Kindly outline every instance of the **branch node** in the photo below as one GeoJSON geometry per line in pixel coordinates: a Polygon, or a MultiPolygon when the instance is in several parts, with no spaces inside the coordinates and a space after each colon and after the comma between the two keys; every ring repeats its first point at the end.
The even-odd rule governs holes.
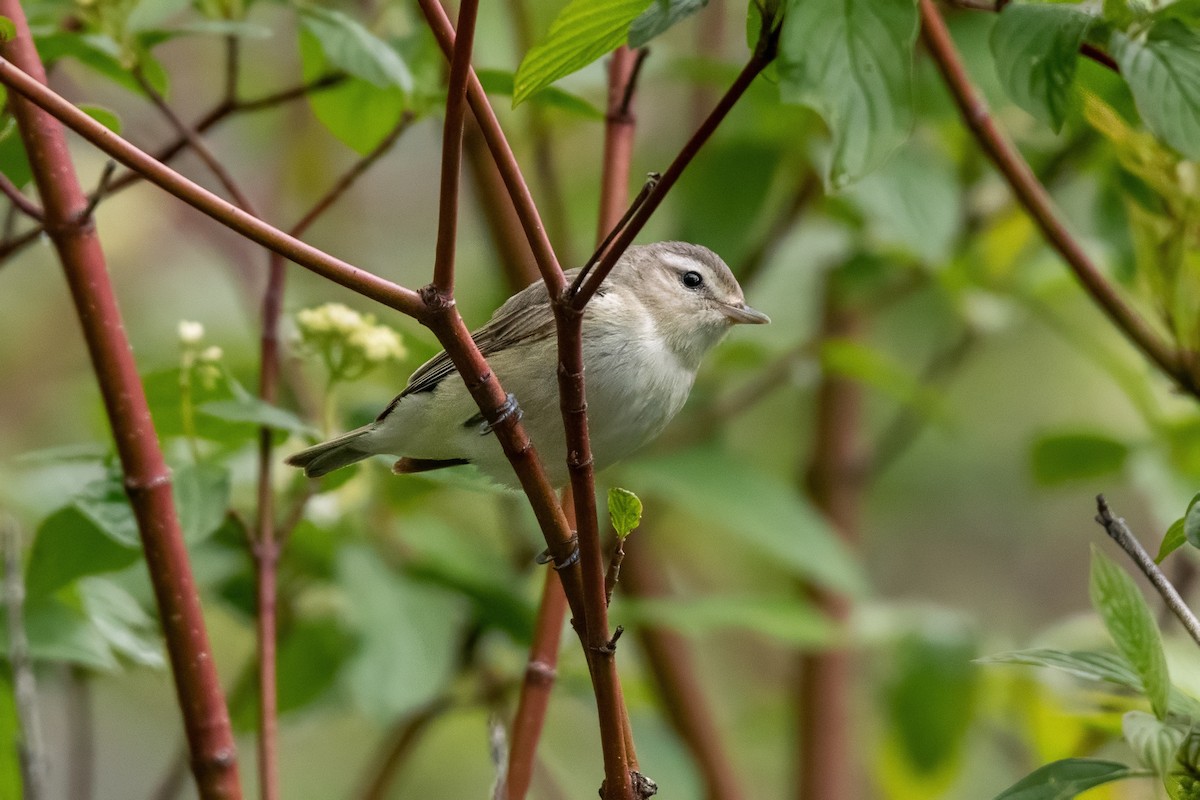
{"type": "Polygon", "coordinates": [[[527,663],[525,671],[527,682],[541,686],[548,686],[553,684],[556,680],[557,672],[555,664],[540,660],[532,660],[527,663]]]}
{"type": "Polygon", "coordinates": [[[418,293],[425,307],[426,315],[431,316],[445,314],[456,306],[456,302],[451,292],[445,291],[431,283],[419,288],[418,293]]]}
{"type": "Polygon", "coordinates": [[[596,648],[597,652],[603,655],[611,655],[615,653],[618,640],[620,639],[624,632],[623,626],[618,625],[615,629],[611,637],[606,644],[596,648]]]}
{"type": "Polygon", "coordinates": [[[171,477],[169,472],[162,472],[147,478],[142,478],[132,475],[127,475],[124,480],[124,486],[127,492],[131,495],[145,494],[171,484],[171,477]]]}
{"type": "Polygon", "coordinates": [[[564,541],[546,549],[535,558],[536,563],[541,564],[551,563],[555,570],[560,571],[573,565],[578,561],[580,554],[578,539],[578,534],[573,532],[570,538],[564,541]]]}
{"type": "Polygon", "coordinates": [[[495,410],[495,416],[482,427],[481,435],[488,435],[498,426],[512,418],[514,422],[523,419],[523,413],[514,394],[507,392],[505,402],[495,410]]]}

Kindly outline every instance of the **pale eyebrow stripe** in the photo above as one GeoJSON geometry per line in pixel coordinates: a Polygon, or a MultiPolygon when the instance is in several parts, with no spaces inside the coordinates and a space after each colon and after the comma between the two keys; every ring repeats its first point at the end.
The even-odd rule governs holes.
{"type": "Polygon", "coordinates": [[[701,269],[707,266],[701,261],[686,255],[670,252],[665,252],[660,255],[663,261],[675,267],[685,270],[701,269]]]}

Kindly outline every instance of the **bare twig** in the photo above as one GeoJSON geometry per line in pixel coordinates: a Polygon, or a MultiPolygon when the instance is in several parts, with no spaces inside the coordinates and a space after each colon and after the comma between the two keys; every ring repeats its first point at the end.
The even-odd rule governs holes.
{"type": "Polygon", "coordinates": [[[628,184],[636,124],[636,119],[632,109],[632,99],[640,66],[647,51],[635,51],[621,45],[611,56],[608,67],[608,89],[603,162],[606,166],[601,175],[600,213],[598,222],[597,241],[602,242],[620,219],[628,205],[628,184]],[[623,165],[620,169],[607,168],[611,164],[623,165]]]}
{"type": "Polygon", "coordinates": [[[617,584],[620,580],[622,568],[626,554],[624,549],[625,537],[617,536],[614,542],[613,551],[610,557],[607,571],[605,577],[605,603],[611,606],[611,600],[617,584]]]}
{"type": "Polygon", "coordinates": [[[539,274],[515,208],[476,121],[473,117],[467,120],[464,136],[464,153],[470,166],[470,173],[474,181],[474,195],[492,238],[509,289],[514,293],[539,280],[539,274]]]}
{"type": "Polygon", "coordinates": [[[36,686],[30,656],[24,616],[25,586],[22,572],[21,537],[15,521],[0,512],[0,547],[3,551],[4,565],[4,596],[8,634],[8,658],[11,668],[14,698],[20,727],[20,736],[17,748],[25,800],[40,800],[45,797],[44,743],[38,710],[36,686]]]}
{"type": "Polygon", "coordinates": [[[1200,383],[1178,351],[1161,337],[1125,299],[1088,255],[1060,219],[1047,192],[1025,161],[999,129],[990,115],[985,102],[970,80],[944,22],[933,0],[919,0],[923,38],[957,105],[965,122],[1050,245],[1060,254],[1094,302],[1126,337],[1167,375],[1194,396],[1200,397],[1200,383]]]}
{"type": "Polygon", "coordinates": [[[1159,593],[1166,605],[1177,618],[1194,641],[1200,646],[1200,621],[1183,600],[1175,588],[1158,567],[1130,530],[1124,519],[1113,515],[1103,495],[1098,495],[1096,499],[1098,512],[1095,520],[1104,528],[1106,532],[1126,553],[1159,593]]]}
{"type": "MultiPolygon", "coordinates": [[[[7,99],[22,135],[45,213],[48,231],[56,247],[72,293],[110,421],[124,473],[124,483],[137,520],[148,570],[155,593],[190,748],[192,767],[202,798],[241,798],[232,731],[212,656],[197,590],[172,497],[170,474],[153,432],[153,425],[94,226],[79,223],[79,214],[88,205],[76,177],[61,127],[27,100],[30,93],[52,104],[56,100],[91,123],[91,119],[44,87],[45,75],[19,1],[0,0],[0,13],[15,23],[16,35],[1,45],[0,76],[13,90],[7,99]]],[[[112,134],[100,125],[106,138],[112,134]]]]}
{"type": "Polygon", "coordinates": [[[118,161],[138,171],[147,179],[216,220],[246,237],[335,282],[411,316],[418,317],[424,313],[424,304],[417,293],[353,266],[290,236],[278,229],[235,207],[156,160],[112,132],[7,60],[0,59],[0,83],[37,105],[118,161]]]}
{"type": "Polygon", "coordinates": [[[0,173],[0,190],[8,199],[14,209],[39,222],[43,222],[44,216],[40,207],[21,192],[4,173],[0,173]]]}

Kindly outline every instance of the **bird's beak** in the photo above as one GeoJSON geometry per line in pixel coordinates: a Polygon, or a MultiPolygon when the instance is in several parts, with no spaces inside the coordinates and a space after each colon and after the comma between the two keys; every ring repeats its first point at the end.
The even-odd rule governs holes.
{"type": "Polygon", "coordinates": [[[766,324],[770,323],[770,318],[765,314],[749,306],[743,302],[738,304],[724,304],[721,311],[735,324],[766,324]]]}

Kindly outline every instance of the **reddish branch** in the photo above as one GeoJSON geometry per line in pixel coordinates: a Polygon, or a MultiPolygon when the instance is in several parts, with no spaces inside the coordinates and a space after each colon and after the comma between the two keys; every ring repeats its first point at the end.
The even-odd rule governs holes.
{"type": "Polygon", "coordinates": [[[532,645],[526,667],[510,735],[510,746],[506,786],[507,800],[523,800],[529,790],[536,761],[536,752],[556,677],[556,667],[567,603],[559,581],[552,570],[547,570],[541,601],[539,605],[532,645]]]}
{"type": "MultiPolygon", "coordinates": [[[[78,182],[60,125],[20,96],[9,95],[9,104],[17,121],[44,208],[48,232],[60,256],[93,363],[124,472],[126,489],[135,513],[167,647],[190,748],[192,767],[202,798],[240,798],[236,754],[229,720],[206,632],[199,596],[191,571],[172,496],[170,474],[157,441],[149,411],[92,220],[79,216],[89,205],[78,182]]],[[[17,35],[3,45],[3,55],[35,78],[19,73],[25,83],[40,87],[46,78],[19,2],[0,0],[0,13],[14,22],[17,35]]],[[[19,74],[6,60],[2,71],[7,76],[19,74]]]]}
{"type": "Polygon", "coordinates": [[[470,166],[470,173],[474,181],[474,194],[494,244],[510,291],[514,293],[539,280],[539,274],[511,199],[475,120],[471,118],[466,121],[464,136],[464,153],[470,166]]]}
{"type": "Polygon", "coordinates": [[[644,59],[647,51],[634,51],[623,45],[612,53],[608,66],[608,89],[603,162],[605,166],[601,175],[600,209],[596,242],[602,242],[624,214],[629,202],[628,189],[636,123],[632,107],[633,92],[636,84],[636,73],[644,59]]]}
{"type": "Polygon", "coordinates": [[[971,82],[942,18],[932,0],[919,0],[923,39],[967,125],[991,161],[1009,184],[1017,198],[1050,244],[1063,258],[1091,298],[1127,338],[1165,373],[1191,394],[1200,396],[1200,382],[1180,353],[1162,338],[1126,300],[1092,260],[1060,219],[1045,188],[1038,180],[1027,163],[994,122],[981,95],[971,82]]]}
{"type": "MultiPolygon", "coordinates": [[[[745,796],[719,732],[721,728],[713,713],[694,666],[691,651],[682,636],[670,630],[644,627],[639,629],[639,640],[656,687],[656,693],[663,703],[669,722],[692,755],[695,766],[703,778],[707,800],[742,800],[745,796]]],[[[635,538],[626,543],[631,551],[622,571],[623,585],[631,595],[640,598],[661,596],[668,593],[666,582],[656,566],[647,530],[640,530],[635,538]]]]}
{"type": "MultiPolygon", "coordinates": [[[[851,701],[852,657],[848,650],[836,649],[800,655],[800,680],[797,687],[798,741],[798,800],[840,800],[862,794],[853,771],[851,701]]],[[[816,438],[805,476],[806,487],[813,502],[842,537],[853,543],[858,537],[858,524],[864,475],[860,441],[862,387],[855,381],[826,371],[817,390],[816,438]]],[[[858,312],[848,307],[837,286],[837,273],[828,278],[822,324],[822,339],[857,338],[862,321],[858,312]]],[[[813,589],[818,606],[832,619],[844,623],[850,610],[847,598],[827,591],[813,589]]]]}

